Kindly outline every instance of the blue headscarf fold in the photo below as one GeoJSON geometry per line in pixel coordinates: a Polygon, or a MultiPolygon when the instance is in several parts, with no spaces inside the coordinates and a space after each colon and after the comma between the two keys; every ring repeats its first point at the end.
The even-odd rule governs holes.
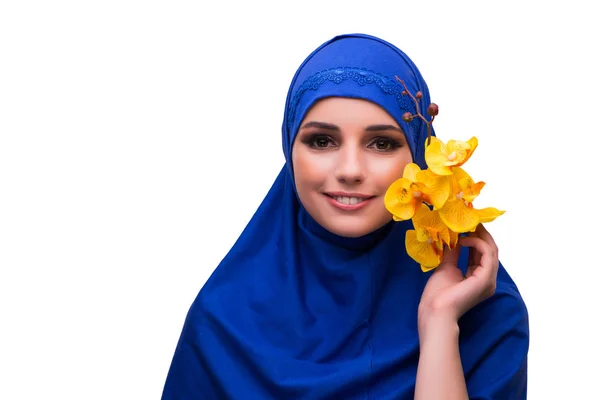
{"type": "MultiPolygon", "coordinates": [[[[415,106],[409,98],[401,95],[403,87],[393,77],[402,78],[412,93],[423,91],[419,106],[423,112],[429,103],[429,91],[419,71],[409,58],[396,47],[378,38],[360,34],[336,36],[315,50],[298,69],[289,89],[282,129],[283,149],[287,161],[264,200],[235,244],[207,281],[189,310],[164,388],[162,399],[413,399],[419,348],[417,325],[417,308],[428,277],[406,253],[404,243],[405,231],[411,228],[410,222],[390,223],[362,238],[344,238],[329,232],[316,223],[299,202],[295,190],[291,160],[291,151],[299,125],[309,109],[319,99],[334,96],[366,99],[383,107],[398,123],[405,133],[415,162],[424,168],[424,145],[427,134],[426,125],[416,118],[408,124],[400,118],[405,111],[415,112],[415,106]]],[[[526,387],[526,358],[528,343],[527,313],[516,286],[501,266],[495,296],[471,310],[459,322],[461,330],[461,356],[471,399],[524,399],[526,387]]],[[[465,251],[461,256],[461,269],[467,267],[465,251]]]]}
{"type": "Polygon", "coordinates": [[[421,90],[423,96],[419,101],[419,107],[424,115],[430,100],[428,88],[418,69],[406,55],[396,47],[389,43],[373,36],[355,34],[338,36],[320,46],[307,58],[298,70],[288,91],[282,133],[283,149],[287,164],[291,168],[291,151],[294,139],[303,118],[312,105],[320,99],[332,96],[365,99],[380,105],[392,116],[404,131],[409,142],[415,163],[425,169],[424,145],[427,134],[426,125],[417,117],[410,124],[402,120],[402,114],[408,111],[414,114],[416,110],[414,102],[407,96],[402,94],[404,87],[396,80],[396,76],[403,80],[410,91],[414,94],[421,90]]]}

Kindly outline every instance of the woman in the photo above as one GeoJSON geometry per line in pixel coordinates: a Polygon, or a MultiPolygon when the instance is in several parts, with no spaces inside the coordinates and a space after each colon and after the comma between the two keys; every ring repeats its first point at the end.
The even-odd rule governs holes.
{"type": "Polygon", "coordinates": [[[430,102],[427,86],[413,62],[395,46],[372,36],[356,34],[335,37],[315,50],[298,69],[289,90],[282,130],[286,163],[252,220],[201,290],[188,313],[163,392],[164,399],[525,399],[529,327],[526,308],[514,283],[498,261],[496,247],[490,234],[480,225],[474,234],[459,240],[462,248],[446,254],[443,263],[432,273],[424,273],[406,253],[404,238],[410,222],[393,222],[382,201],[386,190],[410,161],[425,168],[424,149],[427,127],[417,119],[405,123],[401,115],[416,108],[393,76],[402,78],[411,92],[422,91],[420,109],[425,110],[430,102]]]}

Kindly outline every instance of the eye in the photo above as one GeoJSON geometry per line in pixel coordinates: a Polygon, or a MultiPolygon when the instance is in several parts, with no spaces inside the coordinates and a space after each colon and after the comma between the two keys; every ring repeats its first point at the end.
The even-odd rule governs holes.
{"type": "Polygon", "coordinates": [[[388,152],[386,151],[391,151],[399,147],[401,147],[401,143],[394,139],[389,137],[378,137],[373,140],[369,146],[379,151],[388,152]]]}
{"type": "Polygon", "coordinates": [[[302,142],[312,148],[319,149],[325,149],[329,147],[334,147],[335,143],[330,136],[322,134],[314,134],[306,137],[302,139],[302,142]]]}
{"type": "Polygon", "coordinates": [[[330,142],[331,142],[329,138],[320,136],[314,138],[313,143],[315,146],[316,147],[320,147],[322,148],[327,147],[330,142]]]}

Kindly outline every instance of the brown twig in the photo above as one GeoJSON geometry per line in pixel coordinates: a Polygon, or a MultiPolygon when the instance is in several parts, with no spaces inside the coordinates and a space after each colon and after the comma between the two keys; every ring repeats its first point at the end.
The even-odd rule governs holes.
{"type": "MultiPolygon", "coordinates": [[[[415,117],[418,117],[424,121],[427,127],[428,136],[427,139],[427,146],[429,145],[431,140],[431,136],[432,124],[439,110],[438,106],[434,103],[430,103],[427,110],[432,119],[428,120],[421,114],[418,101],[416,97],[409,91],[404,81],[397,76],[394,78],[403,85],[404,89],[402,92],[402,95],[408,95],[412,99],[415,104],[416,108],[416,114],[412,114],[408,112],[403,115],[403,118],[409,122],[415,117]],[[409,115],[405,119],[405,114],[409,115]]],[[[418,96],[423,94],[419,91],[416,95],[418,96]]]]}

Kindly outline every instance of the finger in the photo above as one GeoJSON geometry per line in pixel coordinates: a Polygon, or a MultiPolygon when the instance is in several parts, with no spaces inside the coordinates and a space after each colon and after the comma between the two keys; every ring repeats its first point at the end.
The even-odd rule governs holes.
{"type": "Polygon", "coordinates": [[[474,253],[473,249],[469,248],[468,251],[468,260],[467,267],[468,265],[467,274],[468,274],[470,267],[471,266],[473,265],[475,261],[474,260],[474,253]]]}
{"type": "Polygon", "coordinates": [[[442,261],[436,269],[443,269],[455,267],[457,266],[458,260],[460,254],[461,248],[460,244],[457,244],[454,249],[445,248],[442,261]]]}
{"type": "MultiPolygon", "coordinates": [[[[476,227],[475,235],[483,240],[488,243],[492,251],[492,257],[498,260],[499,256],[498,255],[498,248],[492,236],[482,224],[480,224],[476,227]]],[[[475,265],[480,264],[480,258],[475,260],[476,261],[475,265]]],[[[497,262],[494,265],[497,270],[499,266],[499,263],[497,262]]]]}
{"type": "Polygon", "coordinates": [[[469,251],[474,252],[475,254],[475,259],[479,258],[479,261],[469,266],[470,269],[472,266],[471,276],[477,273],[482,274],[489,275],[488,279],[489,279],[496,274],[498,267],[498,260],[491,245],[479,237],[464,237],[459,240],[461,246],[469,247],[469,251]],[[482,266],[485,272],[479,272],[477,267],[482,266]]]}
{"type": "Polygon", "coordinates": [[[479,238],[471,238],[474,240],[465,240],[464,246],[474,246],[469,250],[475,250],[481,254],[481,263],[469,266],[465,282],[468,281],[470,288],[464,289],[465,293],[471,293],[468,297],[474,297],[479,299],[479,301],[493,295],[496,290],[496,281],[498,274],[498,260],[492,256],[492,251],[489,245],[479,238]]]}
{"type": "Polygon", "coordinates": [[[478,237],[465,237],[460,239],[461,246],[469,247],[469,250],[480,255],[480,263],[469,266],[467,278],[459,284],[462,288],[457,299],[460,308],[463,313],[485,299],[490,297],[495,293],[496,287],[497,270],[498,260],[493,255],[493,250],[490,244],[478,237]]]}
{"type": "Polygon", "coordinates": [[[482,301],[494,295],[496,288],[496,281],[488,273],[491,269],[486,269],[481,266],[474,269],[472,276],[457,284],[462,288],[458,292],[456,301],[457,301],[460,312],[461,315],[482,301]]]}
{"type": "Polygon", "coordinates": [[[481,238],[488,243],[489,243],[493,250],[497,253],[498,253],[498,248],[492,236],[489,232],[484,226],[483,224],[479,224],[477,227],[475,232],[477,236],[481,238]]]}
{"type": "Polygon", "coordinates": [[[466,278],[470,277],[472,274],[474,268],[473,267],[475,264],[475,250],[471,248],[468,248],[468,254],[467,269],[465,275],[466,278]]]}
{"type": "MultiPolygon", "coordinates": [[[[480,263],[481,254],[475,249],[473,248],[469,248],[468,251],[468,258],[467,271],[465,275],[466,277],[471,276],[475,266],[479,265],[480,263]]],[[[469,232],[468,234],[467,232],[467,237],[477,237],[476,233],[474,232],[469,232]]]]}
{"type": "Polygon", "coordinates": [[[470,248],[468,249],[469,253],[469,259],[466,272],[465,277],[470,277],[473,273],[474,270],[480,265],[481,261],[481,253],[477,250],[474,248],[470,248]]]}
{"type": "MultiPolygon", "coordinates": [[[[465,275],[466,278],[472,276],[473,272],[479,265],[477,262],[477,264],[469,262],[465,275]]],[[[473,250],[469,249],[470,252],[473,250]]]]}

